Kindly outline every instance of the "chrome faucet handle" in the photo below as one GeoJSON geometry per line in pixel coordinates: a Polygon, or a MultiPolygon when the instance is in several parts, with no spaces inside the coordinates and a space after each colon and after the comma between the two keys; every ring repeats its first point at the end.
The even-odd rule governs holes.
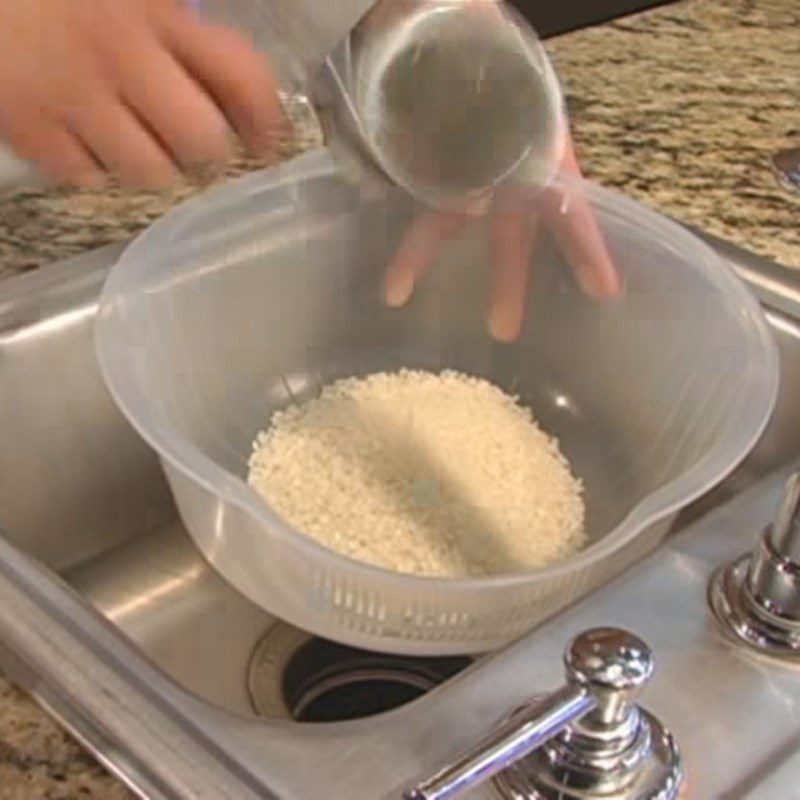
{"type": "Polygon", "coordinates": [[[796,472],[787,483],[773,524],[770,533],[770,540],[775,551],[794,564],[800,564],[800,472],[796,472]]]}
{"type": "Polygon", "coordinates": [[[709,583],[708,598],[713,615],[726,633],[764,654],[790,660],[800,660],[800,470],[787,481],[774,521],[761,533],[754,551],[717,570],[709,583]]]}
{"type": "Polygon", "coordinates": [[[499,795],[508,800],[588,800],[674,800],[683,781],[680,757],[675,742],[660,722],[634,702],[652,675],[654,666],[651,650],[642,640],[627,631],[611,628],[599,628],[581,633],[568,647],[564,657],[567,682],[563,688],[520,709],[486,739],[432,777],[405,794],[406,800],[448,800],[493,777],[499,795]]]}

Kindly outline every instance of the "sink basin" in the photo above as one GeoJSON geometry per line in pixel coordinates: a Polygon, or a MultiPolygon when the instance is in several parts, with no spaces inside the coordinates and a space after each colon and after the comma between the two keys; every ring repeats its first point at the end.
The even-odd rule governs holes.
{"type": "Polygon", "coordinates": [[[643,699],[674,731],[688,763],[690,798],[772,797],[769,781],[781,776],[780,786],[800,785],[800,672],[754,660],[717,636],[704,605],[705,581],[716,565],[753,545],[758,529],[769,517],[785,471],[800,458],[800,284],[797,276],[717,240],[708,239],[762,300],[782,357],[782,386],[773,419],[757,448],[725,483],[683,512],[662,548],[586,599],[499,653],[450,661],[393,657],[380,660],[381,678],[363,693],[375,655],[325,643],[281,623],[237,593],[206,565],[180,523],[157,459],[122,418],[105,390],[94,358],[92,327],[100,287],[120,248],[107,248],[35,274],[7,281],[0,288],[0,417],[5,425],[0,445],[0,607],[15,611],[0,617],[0,664],[136,791],[148,798],[311,798],[323,795],[329,798],[399,798],[402,790],[481,736],[525,698],[561,684],[560,654],[567,639],[588,625],[611,624],[630,628],[651,643],[661,670],[643,699]],[[337,719],[335,688],[366,712],[398,708],[352,721],[299,722],[295,719],[337,719]],[[320,661],[341,677],[349,668],[358,678],[321,685],[320,661]]]}

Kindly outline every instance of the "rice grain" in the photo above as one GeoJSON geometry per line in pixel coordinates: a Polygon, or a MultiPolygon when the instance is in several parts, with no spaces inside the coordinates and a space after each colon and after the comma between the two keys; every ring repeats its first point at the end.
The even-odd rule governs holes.
{"type": "Polygon", "coordinates": [[[582,484],[573,476],[557,442],[538,427],[530,410],[489,382],[454,371],[434,373],[406,370],[340,380],[325,387],[317,398],[275,413],[268,428],[257,436],[250,461],[249,482],[289,524],[341,554],[394,571],[441,577],[481,576],[541,568],[572,555],[585,544],[582,484]]]}

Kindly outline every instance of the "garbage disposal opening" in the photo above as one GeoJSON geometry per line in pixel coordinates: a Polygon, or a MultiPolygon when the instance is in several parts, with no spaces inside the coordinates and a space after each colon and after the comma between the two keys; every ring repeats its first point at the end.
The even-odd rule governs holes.
{"type": "Polygon", "coordinates": [[[420,697],[470,665],[474,659],[468,656],[438,657],[421,657],[376,653],[343,645],[299,631],[279,623],[271,628],[256,648],[250,665],[248,686],[252,703],[257,712],[265,716],[287,718],[306,723],[334,722],[358,719],[393,710],[420,697]]]}

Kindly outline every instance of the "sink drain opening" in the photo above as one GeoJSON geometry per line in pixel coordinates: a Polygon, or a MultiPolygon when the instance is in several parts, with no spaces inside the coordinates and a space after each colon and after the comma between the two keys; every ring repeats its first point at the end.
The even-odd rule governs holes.
{"type": "Polygon", "coordinates": [[[468,657],[444,657],[436,658],[399,656],[369,652],[328,641],[280,624],[273,626],[256,648],[251,662],[248,682],[252,703],[257,712],[265,716],[289,718],[301,722],[330,722],[357,719],[392,710],[418,698],[468,666],[473,660],[468,657]]]}
{"type": "Polygon", "coordinates": [[[328,676],[317,679],[296,697],[286,697],[292,716],[296,721],[315,722],[338,721],[363,717],[394,709],[423,695],[437,684],[422,677],[391,668],[364,668],[352,667],[342,674],[328,676]]]}

